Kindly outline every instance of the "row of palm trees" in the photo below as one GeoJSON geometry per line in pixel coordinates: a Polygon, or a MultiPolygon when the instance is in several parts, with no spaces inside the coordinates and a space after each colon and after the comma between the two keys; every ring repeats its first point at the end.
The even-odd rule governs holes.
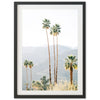
{"type": "Polygon", "coordinates": [[[58,66],[58,36],[61,31],[60,25],[58,24],[56,24],[51,27],[50,26],[51,23],[50,22],[48,19],[44,19],[42,25],[43,23],[43,28],[46,29],[46,33],[47,39],[48,48],[49,62],[49,74],[50,84],[52,84],[51,77],[51,65],[50,52],[49,39],[47,30],[50,28],[50,33],[53,37],[53,44],[54,56],[54,85],[57,84],[57,80],[58,66]],[[57,51],[56,54],[57,52],[56,57],[55,59],[55,38],[54,37],[56,37],[56,48],[57,51]]]}
{"type": "Polygon", "coordinates": [[[27,80],[26,85],[26,90],[28,90],[28,71],[27,70],[29,66],[30,70],[30,91],[32,87],[32,68],[34,65],[32,61],[25,60],[24,63],[24,65],[26,69],[26,82],[27,80]]]}

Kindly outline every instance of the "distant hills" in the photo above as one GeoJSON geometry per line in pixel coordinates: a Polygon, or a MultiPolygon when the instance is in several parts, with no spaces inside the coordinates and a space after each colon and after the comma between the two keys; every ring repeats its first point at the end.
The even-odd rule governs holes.
{"type": "MultiPolygon", "coordinates": [[[[23,47],[22,50],[22,63],[23,61],[23,64],[26,59],[28,60],[32,60],[35,65],[32,70],[32,79],[35,80],[41,80],[39,79],[43,76],[47,76],[45,77],[49,78],[49,69],[48,62],[49,64],[48,55],[48,48],[46,47],[23,47]]],[[[77,58],[78,53],[77,49],[71,49],[71,48],[59,45],[58,48],[58,80],[68,80],[68,82],[70,77],[69,75],[69,71],[65,71],[64,66],[65,61],[64,60],[68,55],[72,55],[71,54],[76,56],[77,58]]],[[[53,66],[54,62],[53,51],[53,46],[50,46],[51,58],[51,66],[52,72],[51,70],[52,74],[52,81],[54,77],[53,75],[54,71],[53,73],[54,65],[53,66]]],[[[25,85],[24,85],[26,82],[26,71],[24,67],[22,67],[22,72],[23,70],[22,74],[23,82],[22,80],[23,88],[24,89],[25,89],[25,85]]],[[[74,76],[73,74],[73,79],[74,81],[76,80],[77,82],[77,70],[74,70],[73,72],[74,76]]],[[[28,75],[29,79],[31,78],[28,75]]]]}

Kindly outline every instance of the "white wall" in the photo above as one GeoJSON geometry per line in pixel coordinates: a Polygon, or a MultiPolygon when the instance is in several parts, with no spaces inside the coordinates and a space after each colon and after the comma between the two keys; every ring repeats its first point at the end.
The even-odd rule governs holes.
{"type": "MultiPolygon", "coordinates": [[[[13,61],[14,63],[13,47],[13,43],[14,31],[13,33],[14,27],[14,23],[13,19],[14,19],[13,13],[14,9],[13,4],[14,0],[1,0],[0,3],[0,99],[8,99],[13,100],[14,89],[13,78],[14,74],[13,70],[14,68],[13,61]]],[[[100,23],[100,0],[86,0],[87,4],[87,61],[86,59],[87,63],[87,83],[87,96],[86,100],[90,100],[95,99],[99,100],[100,98],[100,63],[99,65],[100,59],[100,23]]],[[[54,0],[57,1],[59,0],[54,0]]],[[[72,0],[75,1],[77,0],[72,0]]],[[[22,1],[24,0],[20,0],[22,1]]]]}

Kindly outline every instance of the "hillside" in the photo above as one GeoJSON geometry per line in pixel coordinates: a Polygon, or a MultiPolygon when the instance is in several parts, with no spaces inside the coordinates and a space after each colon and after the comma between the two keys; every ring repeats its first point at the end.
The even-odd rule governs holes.
{"type": "MultiPolygon", "coordinates": [[[[48,72],[49,74],[48,63],[49,63],[48,58],[48,48],[46,47],[23,47],[22,56],[22,60],[23,64],[25,59],[34,61],[33,62],[36,66],[33,67],[32,72],[32,79],[35,80],[40,80],[41,77],[45,75],[47,77],[49,77],[48,74],[49,76],[48,72]]],[[[58,52],[58,58],[59,56],[58,61],[58,80],[69,80],[69,71],[65,71],[64,66],[64,62],[65,62],[64,60],[67,56],[72,54],[76,56],[77,56],[77,49],[71,49],[71,48],[59,45],[58,50],[59,54],[58,52]]],[[[51,56],[51,61],[52,77],[52,81],[54,77],[53,74],[53,70],[54,68],[53,63],[54,65],[53,58],[54,58],[53,55],[53,48],[54,47],[50,46],[51,56]]],[[[23,89],[25,89],[25,85],[24,84],[26,81],[26,73],[25,73],[26,71],[24,67],[22,67],[23,75],[22,74],[23,80],[23,89]]],[[[74,82],[76,79],[77,81],[77,72],[75,69],[73,73],[74,74],[73,77],[74,82]]]]}

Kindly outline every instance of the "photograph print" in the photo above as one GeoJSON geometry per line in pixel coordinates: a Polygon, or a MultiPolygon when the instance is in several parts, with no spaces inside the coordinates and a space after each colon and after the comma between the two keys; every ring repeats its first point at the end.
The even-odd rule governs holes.
{"type": "Polygon", "coordinates": [[[14,5],[15,30],[15,66],[14,70],[15,78],[14,76],[15,84],[14,97],[17,98],[22,98],[27,97],[25,98],[44,97],[55,97],[62,97],[77,98],[77,97],[81,98],[85,98],[85,38],[85,10],[85,3],[83,2],[15,2],[14,5]]]}

